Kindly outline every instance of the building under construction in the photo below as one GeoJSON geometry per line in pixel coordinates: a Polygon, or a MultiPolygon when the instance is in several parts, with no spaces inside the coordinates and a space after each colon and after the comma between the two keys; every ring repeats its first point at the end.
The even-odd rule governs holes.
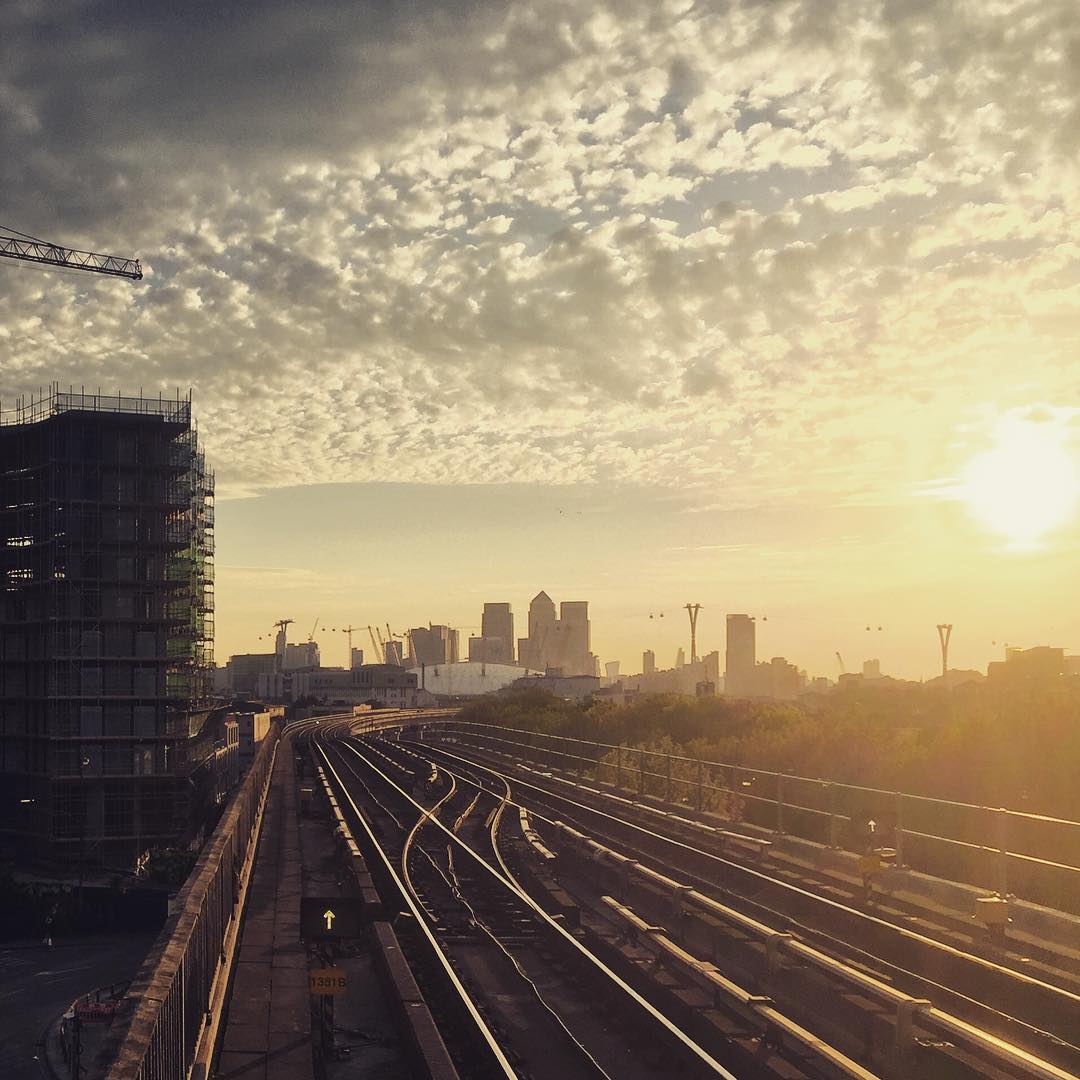
{"type": "Polygon", "coordinates": [[[102,866],[127,868],[148,848],[178,843],[189,835],[214,747],[205,725],[210,710],[213,628],[213,480],[192,425],[190,397],[128,397],[53,390],[0,411],[0,775],[0,846],[20,862],[53,863],[70,870],[102,866]]]}

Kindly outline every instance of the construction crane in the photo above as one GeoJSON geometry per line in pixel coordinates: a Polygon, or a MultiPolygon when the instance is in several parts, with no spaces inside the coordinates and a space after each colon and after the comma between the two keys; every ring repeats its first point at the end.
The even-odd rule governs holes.
{"type": "Polygon", "coordinates": [[[319,618],[317,617],[310,632],[308,636],[308,642],[311,643],[314,641],[314,635],[317,629],[319,622],[319,618]]]}
{"type": "Polygon", "coordinates": [[[846,674],[846,669],[840,653],[837,650],[835,654],[838,662],[840,673],[841,675],[846,674]]]}
{"type": "Polygon", "coordinates": [[[378,662],[385,662],[385,651],[381,639],[381,633],[376,638],[377,628],[373,629],[369,624],[367,627],[374,652],[378,662]]]}
{"type": "Polygon", "coordinates": [[[353,632],[361,629],[361,627],[355,627],[351,625],[340,628],[331,628],[336,631],[339,630],[347,635],[348,649],[348,662],[350,668],[352,664],[352,657],[353,653],[352,636],[353,632]]]}
{"type": "Polygon", "coordinates": [[[0,227],[0,256],[16,260],[84,271],[133,280],[141,280],[143,276],[139,260],[64,247],[5,227],[0,227]]]}

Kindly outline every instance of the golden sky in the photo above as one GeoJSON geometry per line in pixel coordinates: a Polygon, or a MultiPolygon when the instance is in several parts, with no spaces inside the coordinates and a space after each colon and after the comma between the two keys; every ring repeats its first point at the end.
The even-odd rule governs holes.
{"type": "Polygon", "coordinates": [[[295,616],[302,639],[313,621],[476,624],[483,600],[511,600],[520,625],[532,594],[592,601],[595,648],[632,670],[647,645],[669,661],[685,634],[673,610],[701,601],[703,643],[720,648],[723,612],[761,613],[760,650],[828,674],[874,655],[899,675],[934,673],[937,621],[953,621],[955,664],[982,667],[1008,643],[1080,646],[1080,628],[1069,588],[1076,556],[1080,306],[1080,86],[1075,5],[1068,0],[696,2],[685,0],[384,5],[280,2],[203,13],[87,4],[75,12],[25,4],[0,15],[0,184],[4,225],[80,246],[141,256],[147,277],[138,285],[0,266],[0,399],[55,381],[111,389],[190,387],[219,486],[218,655],[259,647],[258,635],[275,617],[295,616]]]}

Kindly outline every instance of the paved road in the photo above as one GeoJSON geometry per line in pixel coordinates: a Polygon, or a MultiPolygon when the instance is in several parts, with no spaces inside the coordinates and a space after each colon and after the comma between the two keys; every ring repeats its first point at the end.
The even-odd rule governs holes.
{"type": "Polygon", "coordinates": [[[39,944],[22,947],[0,947],[0,1076],[7,1080],[39,1080],[50,1075],[38,1057],[41,1051],[37,1045],[47,1027],[78,996],[99,986],[132,978],[156,935],[148,933],[101,936],[83,939],[61,940],[51,951],[39,944]]]}

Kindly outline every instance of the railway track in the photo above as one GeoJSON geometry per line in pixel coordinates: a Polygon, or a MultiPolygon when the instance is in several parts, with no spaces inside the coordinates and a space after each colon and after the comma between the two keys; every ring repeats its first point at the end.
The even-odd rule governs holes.
{"type": "MultiPolygon", "coordinates": [[[[973,1048],[984,1070],[1001,1069],[1000,1075],[1072,1076],[1080,1066],[1080,1050],[1070,1041],[1080,1026],[1080,999],[1074,993],[893,924],[875,915],[772,877],[761,868],[748,867],[697,845],[683,836],[664,835],[655,820],[650,828],[626,816],[626,800],[603,800],[607,810],[583,801],[584,796],[556,790],[547,778],[515,769],[512,776],[491,764],[490,756],[452,751],[426,741],[416,747],[444,766],[484,771],[491,787],[513,780],[516,804],[533,811],[553,846],[589,849],[595,865],[619,866],[619,861],[659,873],[657,888],[636,890],[650,913],[671,914],[671,893],[692,893],[718,910],[697,913],[722,924],[721,911],[750,912],[754,924],[776,934],[796,934],[799,945],[815,950],[823,963],[833,963],[889,990],[878,997],[923,1016],[931,1009],[938,1027],[950,1028],[951,1036],[973,1048]]],[[[627,870],[607,876],[625,887],[627,870]]],[[[849,987],[857,986],[858,978],[848,978],[849,987]]]]}
{"type": "Polygon", "coordinates": [[[357,826],[365,825],[380,854],[370,853],[384,870],[376,877],[382,889],[391,877],[402,901],[407,900],[410,916],[427,930],[426,948],[420,949],[397,921],[398,933],[418,981],[432,996],[431,1006],[461,1075],[649,1077],[665,1070],[655,1056],[660,1052],[681,1074],[691,1077],[732,1077],[732,1073],[626,987],[604,973],[589,952],[505,881],[496,867],[464,843],[437,813],[448,806],[456,810],[456,794],[442,793],[432,806],[425,806],[410,795],[410,778],[368,748],[324,737],[317,747],[340,794],[350,803],[357,826]],[[521,908],[527,909],[543,929],[523,952],[536,968],[553,956],[556,964],[545,974],[524,973],[523,959],[508,954],[509,946],[522,949],[521,908]],[[431,976],[433,950],[439,966],[455,975],[457,997],[468,1001],[469,1024],[464,1024],[461,1007],[447,1007],[442,981],[431,976]],[[482,1042],[499,1051],[502,1072],[479,1071],[471,1029],[482,1029],[482,1042]],[[513,895],[501,916],[492,916],[500,889],[513,895]],[[596,1011],[599,976],[609,982],[602,1012],[596,1011]],[[475,880],[460,869],[466,859],[474,865],[475,880]],[[422,838],[429,828],[439,841],[422,838]],[[625,1020],[629,1010],[635,1015],[633,1025],[625,1020]],[[538,994],[545,997],[546,1007],[539,1008],[538,994]],[[446,845],[456,854],[445,856],[446,845]]]}
{"type": "MultiPolygon", "coordinates": [[[[515,828],[502,828],[513,801],[509,779],[496,782],[468,770],[435,767],[413,752],[371,740],[329,738],[324,731],[318,748],[340,791],[378,844],[384,865],[398,868],[395,876],[429,930],[517,1075],[643,1077],[663,1075],[809,1078],[846,1077],[869,1080],[876,1076],[772,1008],[770,1013],[753,994],[718,1008],[719,982],[705,994],[685,976],[673,980],[647,953],[622,947],[624,931],[609,908],[598,918],[590,911],[578,929],[562,913],[550,914],[535,891],[514,872],[524,840],[517,814],[508,815],[515,828]]],[[[458,1063],[463,1075],[470,1075],[466,1049],[458,1063]]]]}

